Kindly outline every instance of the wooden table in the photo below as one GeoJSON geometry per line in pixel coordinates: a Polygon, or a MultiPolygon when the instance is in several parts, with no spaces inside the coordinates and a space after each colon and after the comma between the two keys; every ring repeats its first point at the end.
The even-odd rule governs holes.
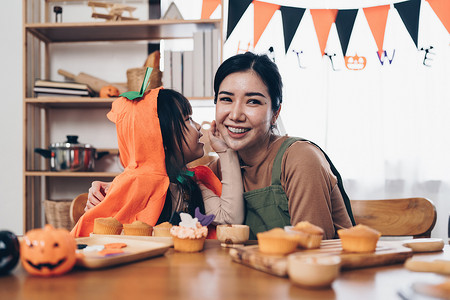
{"type": "MultiPolygon", "coordinates": [[[[375,299],[401,299],[396,292],[401,288],[409,288],[413,282],[431,282],[438,283],[449,277],[431,273],[421,273],[408,271],[400,264],[388,266],[344,271],[328,290],[309,290],[292,285],[288,278],[280,278],[231,261],[228,250],[221,247],[217,241],[207,240],[203,252],[191,254],[174,252],[173,247],[163,256],[108,269],[94,270],[75,269],[61,277],[43,278],[29,276],[19,263],[10,275],[0,277],[0,299],[5,300],[22,299],[57,300],[84,299],[193,299],[199,300],[208,299],[375,299]]],[[[450,259],[450,246],[446,245],[443,251],[430,254],[419,254],[427,259],[450,259]]]]}

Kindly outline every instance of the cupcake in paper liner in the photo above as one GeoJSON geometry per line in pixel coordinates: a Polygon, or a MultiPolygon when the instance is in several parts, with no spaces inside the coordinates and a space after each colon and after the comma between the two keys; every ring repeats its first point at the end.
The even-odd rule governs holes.
{"type": "Polygon", "coordinates": [[[137,220],[130,224],[123,224],[123,231],[124,235],[143,236],[151,236],[153,231],[153,227],[144,222],[137,220]]]}
{"type": "MultiPolygon", "coordinates": [[[[198,252],[203,250],[205,240],[208,234],[208,230],[207,225],[213,221],[214,217],[203,216],[205,215],[200,216],[204,224],[199,222],[197,217],[194,218],[190,215],[186,213],[180,213],[181,221],[178,226],[174,226],[170,229],[170,233],[173,238],[174,244],[174,250],[181,252],[198,252]]],[[[196,213],[197,215],[197,208],[196,213]]]]}
{"type": "Polygon", "coordinates": [[[120,235],[122,231],[123,227],[123,226],[119,221],[112,217],[109,217],[105,218],[96,218],[94,221],[93,233],[95,234],[112,235],[120,235]]]}
{"type": "Polygon", "coordinates": [[[347,229],[339,229],[337,232],[341,241],[342,249],[347,252],[375,252],[377,243],[381,234],[381,233],[371,227],[360,224],[355,226],[347,229]]]}
{"type": "Polygon", "coordinates": [[[162,222],[164,223],[160,223],[160,224],[153,227],[153,236],[160,237],[171,237],[170,230],[172,228],[172,224],[171,224],[168,222],[162,222]]]}
{"type": "Polygon", "coordinates": [[[300,239],[297,234],[289,233],[281,228],[275,228],[268,231],[258,233],[257,235],[259,250],[262,253],[276,255],[285,255],[294,252],[297,248],[300,239]]]}

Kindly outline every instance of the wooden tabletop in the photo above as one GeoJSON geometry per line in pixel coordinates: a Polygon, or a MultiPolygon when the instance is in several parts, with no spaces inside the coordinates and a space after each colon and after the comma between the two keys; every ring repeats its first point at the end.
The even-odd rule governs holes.
{"type": "MultiPolygon", "coordinates": [[[[414,282],[425,282],[438,283],[448,278],[439,274],[413,272],[406,270],[402,264],[345,271],[342,272],[331,288],[319,290],[311,290],[298,287],[292,284],[289,279],[271,275],[234,262],[229,258],[228,249],[220,247],[219,241],[207,240],[204,251],[192,254],[175,252],[171,247],[165,255],[137,262],[111,268],[96,270],[75,269],[61,277],[43,278],[30,276],[19,264],[10,275],[0,277],[0,300],[25,299],[54,300],[87,299],[245,299],[394,299],[401,299],[397,294],[398,289],[408,289],[414,282]]],[[[416,254],[415,257],[420,255],[425,259],[450,259],[450,246],[446,245],[444,251],[428,254],[416,254]]]]}

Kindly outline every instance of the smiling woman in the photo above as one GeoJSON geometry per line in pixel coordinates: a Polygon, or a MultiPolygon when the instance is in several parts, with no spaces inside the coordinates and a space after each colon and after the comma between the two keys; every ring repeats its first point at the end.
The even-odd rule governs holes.
{"type": "MultiPolygon", "coordinates": [[[[282,81],[277,66],[265,55],[258,55],[249,52],[231,57],[220,66],[215,77],[214,86],[216,109],[216,121],[211,129],[212,135],[221,136],[227,145],[239,154],[242,173],[246,209],[245,224],[250,226],[251,238],[255,238],[257,233],[277,227],[282,227],[304,221],[308,221],[324,229],[324,238],[328,239],[336,237],[336,230],[351,226],[353,222],[351,208],[339,174],[327,156],[317,145],[305,140],[276,135],[273,130],[281,108],[282,98],[282,81]]],[[[217,164],[210,167],[217,172],[217,164]]]]}

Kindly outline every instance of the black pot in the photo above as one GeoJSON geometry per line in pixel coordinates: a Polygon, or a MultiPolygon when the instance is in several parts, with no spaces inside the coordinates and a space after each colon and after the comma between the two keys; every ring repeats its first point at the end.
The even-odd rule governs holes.
{"type": "Polygon", "coordinates": [[[46,158],[50,158],[50,169],[53,171],[94,171],[95,161],[110,153],[108,152],[97,152],[96,149],[89,144],[83,144],[78,142],[78,136],[73,136],[67,135],[67,141],[62,143],[52,143],[47,151],[47,149],[35,148],[35,152],[40,154],[46,158]]]}

